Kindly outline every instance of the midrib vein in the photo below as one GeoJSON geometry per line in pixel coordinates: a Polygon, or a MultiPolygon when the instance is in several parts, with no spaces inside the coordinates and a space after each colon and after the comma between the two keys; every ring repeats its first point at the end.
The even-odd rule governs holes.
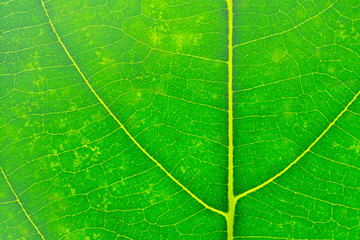
{"type": "Polygon", "coordinates": [[[89,88],[98,100],[112,117],[116,121],[126,134],[140,150],[158,166],[165,174],[184,190],[193,198],[202,205],[206,208],[221,215],[226,217],[226,213],[210,206],[205,203],[189,190],[169,173],[163,166],[146,151],[128,131],[120,121],[113,113],[96,92],[91,85],[77,64],[71,55],[62,41],[54,26],[48,13],[47,9],[43,0],[41,0],[42,6],[47,17],[50,25],[59,42],[67,55],[89,88]]]}
{"type": "Polygon", "coordinates": [[[43,240],[45,240],[44,236],[42,234],[38,228],[34,223],[23,206],[16,193],[12,187],[9,181],[8,180],[6,175],[2,168],[0,166],[0,170],[2,174],[3,175],[6,182],[16,199],[16,201],[20,206],[25,215],[30,222],[36,230],[37,232],[43,240]]]}
{"type": "Polygon", "coordinates": [[[337,116],[328,126],[314,142],[300,155],[292,162],[285,168],[280,172],[265,182],[249,190],[237,196],[236,195],[235,202],[239,199],[251,193],[256,191],[261,188],[264,187],[275,180],[276,179],[281,176],[286,172],[304,156],[309,152],[310,152],[312,147],[318,143],[321,138],[332,128],[339,119],[348,109],[352,104],[359,96],[360,94],[360,90],[337,116]]]}
{"type": "Polygon", "coordinates": [[[233,240],[234,236],[234,227],[235,207],[236,203],[234,193],[234,184],[233,173],[234,169],[233,156],[234,149],[233,144],[233,86],[233,5],[232,0],[227,0],[228,12],[228,146],[228,180],[228,211],[226,216],[227,226],[227,232],[228,240],[233,240]]]}

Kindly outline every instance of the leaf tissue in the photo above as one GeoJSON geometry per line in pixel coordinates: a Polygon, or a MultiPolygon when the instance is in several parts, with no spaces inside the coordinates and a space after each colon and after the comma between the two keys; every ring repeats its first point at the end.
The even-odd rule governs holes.
{"type": "Polygon", "coordinates": [[[248,239],[360,239],[360,84],[360,4],[357,0],[97,0],[0,0],[0,239],[58,240],[89,239],[219,240],[248,239]]]}

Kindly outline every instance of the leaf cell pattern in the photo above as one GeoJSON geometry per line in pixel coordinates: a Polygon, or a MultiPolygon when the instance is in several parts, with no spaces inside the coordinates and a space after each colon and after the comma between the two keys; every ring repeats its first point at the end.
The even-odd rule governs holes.
{"type": "Polygon", "coordinates": [[[65,1],[61,0],[13,0],[0,2],[0,130],[0,239],[267,239],[357,239],[360,234],[359,151],[360,147],[359,60],[360,4],[355,0],[256,0],[138,0],[65,1]]]}

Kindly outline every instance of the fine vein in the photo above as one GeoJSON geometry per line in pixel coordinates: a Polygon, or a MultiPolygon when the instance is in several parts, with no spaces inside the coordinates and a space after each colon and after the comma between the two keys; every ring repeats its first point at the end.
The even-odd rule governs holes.
{"type": "Polygon", "coordinates": [[[298,24],[293,27],[288,29],[281,32],[276,33],[263,37],[239,44],[235,45],[234,48],[245,45],[262,40],[272,37],[282,35],[293,30],[298,28],[308,22],[316,18],[325,12],[329,9],[333,7],[333,5],[338,1],[336,1],[330,5],[326,8],[314,16],[298,24]]]}
{"type": "Polygon", "coordinates": [[[338,120],[348,109],[351,105],[358,97],[360,94],[360,90],[353,98],[340,113],[329,125],[315,141],[299,156],[296,159],[280,172],[265,182],[239,195],[235,198],[235,201],[251,193],[256,191],[272,182],[286,172],[303,157],[306,153],[310,152],[312,147],[323,137],[338,120]]]}
{"type": "Polygon", "coordinates": [[[41,0],[42,6],[48,19],[50,25],[59,42],[69,58],[91,91],[116,122],[118,123],[125,133],[142,152],[148,157],[170,178],[184,190],[192,197],[206,208],[221,215],[226,216],[226,213],[223,212],[208,205],[200,199],[183,185],[168,172],[165,168],[146,151],[128,131],[120,121],[109,108],[100,97],[93,88],[71,55],[62,41],[55,28],[53,24],[46,8],[43,0],[41,0]]]}
{"type": "Polygon", "coordinates": [[[38,228],[34,223],[27,212],[26,211],[18,197],[11,185],[7,178],[6,174],[5,173],[1,167],[0,166],[0,170],[3,175],[6,182],[16,199],[16,201],[20,206],[22,210],[26,216],[27,218],[36,230],[37,232],[43,240],[45,240],[44,236],[43,236],[38,228]]]}

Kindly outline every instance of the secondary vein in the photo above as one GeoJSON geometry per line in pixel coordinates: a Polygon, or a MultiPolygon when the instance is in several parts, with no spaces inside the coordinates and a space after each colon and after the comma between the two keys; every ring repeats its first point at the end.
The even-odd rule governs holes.
{"type": "Polygon", "coordinates": [[[30,217],[30,216],[27,212],[23,206],[16,193],[12,187],[9,181],[8,180],[6,175],[2,168],[0,166],[0,170],[3,175],[6,182],[16,199],[16,201],[20,206],[25,215],[30,222],[36,230],[37,232],[43,240],[45,240],[44,236],[42,234],[39,229],[35,224],[30,217]]]}
{"type": "Polygon", "coordinates": [[[264,187],[275,180],[276,179],[281,176],[286,172],[304,156],[309,152],[310,152],[312,147],[325,135],[338,120],[348,109],[355,100],[359,97],[360,93],[360,90],[346,106],[338,115],[328,126],[314,142],[300,155],[292,162],[285,168],[280,172],[265,182],[251,189],[250,189],[243,193],[239,195],[235,198],[235,202],[239,199],[251,193],[256,191],[261,188],[264,187]]]}
{"type": "Polygon", "coordinates": [[[97,93],[89,82],[71,55],[62,41],[54,26],[48,13],[47,9],[43,0],[41,0],[42,6],[48,19],[50,25],[56,37],[60,44],[78,72],[89,88],[94,95],[116,122],[118,123],[125,133],[141,151],[155,163],[165,174],[184,190],[193,198],[202,205],[206,208],[221,215],[226,216],[226,213],[210,206],[205,203],[189,190],[169,173],[164,167],[145,150],[130,133],[124,126],[120,121],[109,108],[97,93]]]}

